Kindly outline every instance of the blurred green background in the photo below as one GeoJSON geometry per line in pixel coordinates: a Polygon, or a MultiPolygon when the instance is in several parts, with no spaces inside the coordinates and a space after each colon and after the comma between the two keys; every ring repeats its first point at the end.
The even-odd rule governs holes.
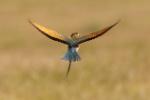
{"type": "Polygon", "coordinates": [[[150,0],[93,0],[89,1],[85,0],[27,0],[1,0],[0,3],[0,100],[150,100],[150,48],[149,44],[150,40],[150,0]],[[60,60],[60,59],[66,51],[66,47],[49,39],[41,34],[28,23],[28,19],[32,19],[41,24],[68,36],[73,32],[78,32],[82,34],[86,34],[89,32],[96,31],[121,19],[120,23],[106,34],[99,38],[82,45],[79,51],[82,59],[80,62],[73,64],[68,80],[64,80],[65,74],[68,64],[67,62],[60,60]]]}

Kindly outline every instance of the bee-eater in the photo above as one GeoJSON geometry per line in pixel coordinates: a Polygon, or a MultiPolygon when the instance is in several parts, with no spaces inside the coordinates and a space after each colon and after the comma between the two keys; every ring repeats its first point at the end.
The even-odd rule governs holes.
{"type": "Polygon", "coordinates": [[[98,31],[89,33],[89,34],[81,36],[78,35],[80,34],[76,32],[71,34],[70,38],[58,33],[59,32],[53,31],[55,30],[48,29],[45,27],[33,21],[29,20],[30,23],[38,30],[44,35],[51,39],[62,43],[67,45],[68,46],[68,50],[66,54],[64,55],[63,59],[69,61],[69,65],[66,73],[66,78],[68,75],[71,67],[71,63],[77,61],[81,60],[80,59],[80,57],[78,53],[79,45],[83,43],[96,38],[103,35],[104,34],[112,28],[119,23],[119,21],[98,31]]]}

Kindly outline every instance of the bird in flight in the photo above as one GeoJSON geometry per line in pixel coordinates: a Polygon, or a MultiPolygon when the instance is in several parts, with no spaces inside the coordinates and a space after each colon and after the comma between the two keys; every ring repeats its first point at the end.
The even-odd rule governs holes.
{"type": "Polygon", "coordinates": [[[81,60],[80,59],[80,57],[78,53],[79,45],[86,42],[96,38],[103,35],[104,34],[115,26],[120,22],[118,21],[115,23],[100,30],[95,32],[92,32],[86,35],[80,36],[79,33],[76,32],[71,34],[70,37],[67,37],[63,35],[58,33],[59,32],[53,31],[55,30],[48,29],[45,27],[31,20],[29,20],[29,24],[30,22],[31,24],[32,25],[39,31],[44,35],[48,37],[48,38],[53,40],[64,44],[68,46],[68,50],[66,54],[64,55],[63,59],[69,62],[69,64],[66,74],[66,78],[68,75],[71,67],[71,63],[77,61],[81,60]]]}

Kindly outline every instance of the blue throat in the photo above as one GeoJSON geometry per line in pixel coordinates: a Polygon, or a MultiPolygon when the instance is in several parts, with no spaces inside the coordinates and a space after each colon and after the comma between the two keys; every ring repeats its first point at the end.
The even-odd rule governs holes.
{"type": "Polygon", "coordinates": [[[71,61],[76,62],[74,61],[79,61],[80,59],[80,57],[78,53],[77,52],[77,47],[69,47],[67,52],[63,58],[64,60],[71,61]]]}

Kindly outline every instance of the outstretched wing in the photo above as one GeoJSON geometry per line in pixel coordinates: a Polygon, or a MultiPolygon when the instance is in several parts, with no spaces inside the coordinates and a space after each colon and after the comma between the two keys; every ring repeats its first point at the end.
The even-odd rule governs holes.
{"type": "Polygon", "coordinates": [[[87,35],[80,37],[76,40],[76,43],[79,44],[83,43],[96,38],[103,35],[104,34],[112,28],[120,22],[118,20],[117,22],[110,26],[106,27],[103,29],[96,32],[93,32],[87,35]]]}
{"type": "Polygon", "coordinates": [[[38,24],[37,23],[30,20],[29,19],[29,23],[30,23],[38,30],[43,34],[49,38],[56,41],[63,43],[68,45],[69,44],[68,40],[70,39],[66,37],[50,29],[45,28],[45,27],[38,24]]]}

